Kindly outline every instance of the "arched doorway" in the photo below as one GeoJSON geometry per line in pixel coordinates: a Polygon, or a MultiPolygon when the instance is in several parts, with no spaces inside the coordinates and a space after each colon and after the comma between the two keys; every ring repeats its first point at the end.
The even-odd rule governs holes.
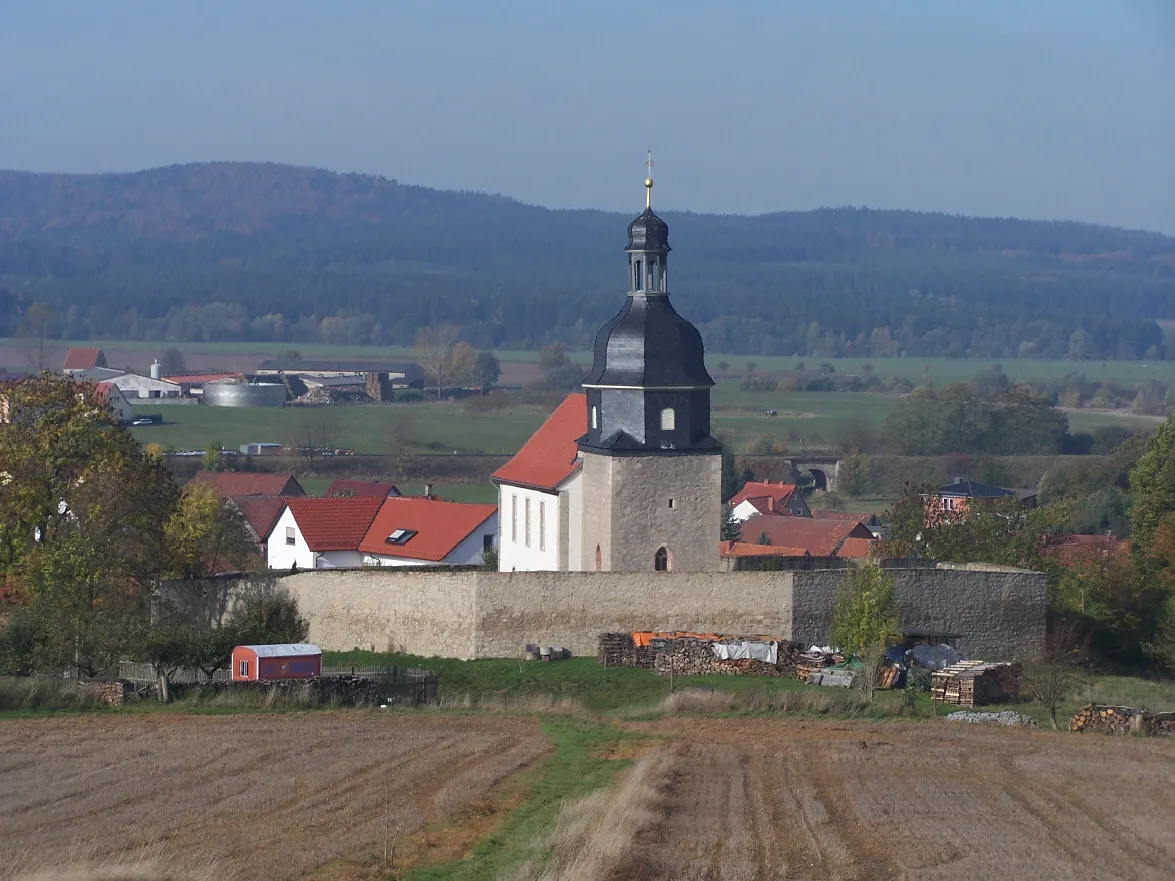
{"type": "Polygon", "coordinates": [[[601,549],[598,543],[595,550],[595,571],[601,571],[602,565],[602,556],[601,549]]]}
{"type": "Polygon", "coordinates": [[[655,571],[669,571],[670,565],[670,560],[668,552],[665,547],[661,547],[655,552],[654,559],[654,567],[655,571]]]}
{"type": "Polygon", "coordinates": [[[828,480],[827,475],[823,470],[817,469],[811,469],[810,471],[813,481],[813,486],[814,490],[823,492],[828,490],[828,480]]]}

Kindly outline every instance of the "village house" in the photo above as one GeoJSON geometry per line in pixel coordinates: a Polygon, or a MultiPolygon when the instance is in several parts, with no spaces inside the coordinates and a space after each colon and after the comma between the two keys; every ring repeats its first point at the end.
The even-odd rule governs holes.
{"type": "Polygon", "coordinates": [[[63,365],[63,374],[72,375],[78,371],[94,368],[107,368],[108,366],[105,356],[101,348],[73,347],[68,350],[63,365]]]}
{"type": "Polygon", "coordinates": [[[460,504],[424,497],[361,497],[287,498],[264,538],[268,567],[275,570],[406,566],[481,565],[485,554],[496,546],[497,508],[492,504],[460,504]]]}
{"type": "Polygon", "coordinates": [[[359,547],[364,566],[384,566],[481,565],[487,552],[492,552],[497,542],[498,510],[495,504],[468,504],[447,502],[427,497],[386,497],[359,547]]]}
{"type": "Polygon", "coordinates": [[[118,423],[128,423],[134,420],[134,413],[132,405],[120,388],[114,382],[100,382],[94,385],[94,394],[96,399],[104,401],[109,405],[118,423]]]}
{"type": "Polygon", "coordinates": [[[1031,509],[1037,507],[1037,492],[1034,488],[1017,490],[994,486],[956,476],[952,482],[939,487],[934,493],[927,498],[927,519],[939,517],[955,519],[964,515],[971,506],[978,502],[991,502],[1009,498],[1017,498],[1023,507],[1031,509]]]}
{"type": "Polygon", "coordinates": [[[758,514],[787,514],[800,517],[813,517],[802,493],[795,484],[766,481],[748,481],[741,490],[730,499],[728,504],[735,519],[742,522],[758,514]]]}
{"type": "Polygon", "coordinates": [[[266,544],[267,564],[270,569],[280,570],[303,569],[351,568],[363,566],[362,553],[359,548],[384,500],[379,498],[323,498],[301,497],[286,499],[284,507],[264,540],[266,544]]]}
{"type": "MultiPolygon", "coordinates": [[[[862,558],[870,556],[875,542],[872,532],[859,520],[834,520],[810,518],[775,513],[754,515],[741,524],[743,543],[771,546],[800,552],[778,555],[785,556],[839,557],[862,558]]],[[[727,552],[726,556],[739,555],[738,549],[727,552]]]]}

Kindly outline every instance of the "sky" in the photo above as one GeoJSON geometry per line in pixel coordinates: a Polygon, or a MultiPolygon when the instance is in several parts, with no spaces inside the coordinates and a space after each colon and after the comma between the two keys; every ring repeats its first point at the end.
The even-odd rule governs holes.
{"type": "Polygon", "coordinates": [[[369,173],[432,187],[498,193],[543,206],[631,211],[642,206],[646,151],[654,150],[655,204],[663,209],[748,214],[849,205],[1090,222],[1175,233],[1175,0],[672,0],[566,2],[446,0],[118,2],[0,0],[0,169],[62,172],[127,171],[210,159],[270,161],[369,173]]]}

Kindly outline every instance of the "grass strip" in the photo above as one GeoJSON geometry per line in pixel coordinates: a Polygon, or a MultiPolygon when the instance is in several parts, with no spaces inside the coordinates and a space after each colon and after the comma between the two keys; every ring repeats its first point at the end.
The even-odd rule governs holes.
{"type": "Polygon", "coordinates": [[[559,807],[566,801],[610,785],[619,773],[630,765],[630,759],[613,757],[631,752],[624,748],[644,738],[640,735],[622,730],[611,724],[564,718],[547,718],[542,721],[542,729],[555,748],[546,761],[520,775],[518,785],[527,794],[524,802],[510,813],[497,829],[477,843],[468,854],[456,860],[415,866],[397,878],[401,881],[492,881],[533,853],[534,842],[541,840],[555,823],[559,807]]]}

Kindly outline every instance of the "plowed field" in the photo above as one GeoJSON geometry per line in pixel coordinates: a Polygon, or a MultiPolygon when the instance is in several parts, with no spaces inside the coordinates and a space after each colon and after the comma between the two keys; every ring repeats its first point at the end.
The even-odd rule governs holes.
{"type": "Polygon", "coordinates": [[[1026,732],[942,722],[934,725],[883,725],[732,720],[659,722],[651,728],[685,737],[669,747],[671,761],[646,806],[652,819],[636,834],[625,858],[614,863],[605,877],[613,879],[968,879],[1169,879],[1175,876],[1175,742],[1026,732]]]}
{"type": "Polygon", "coordinates": [[[295,879],[338,859],[361,859],[382,851],[387,797],[388,825],[403,839],[433,818],[454,814],[484,798],[493,785],[539,757],[549,748],[536,723],[503,719],[447,719],[343,712],[333,713],[214,716],[75,717],[0,721],[0,878],[8,878],[25,867],[64,861],[114,862],[157,847],[174,859],[213,863],[217,879],[295,879]]]}

